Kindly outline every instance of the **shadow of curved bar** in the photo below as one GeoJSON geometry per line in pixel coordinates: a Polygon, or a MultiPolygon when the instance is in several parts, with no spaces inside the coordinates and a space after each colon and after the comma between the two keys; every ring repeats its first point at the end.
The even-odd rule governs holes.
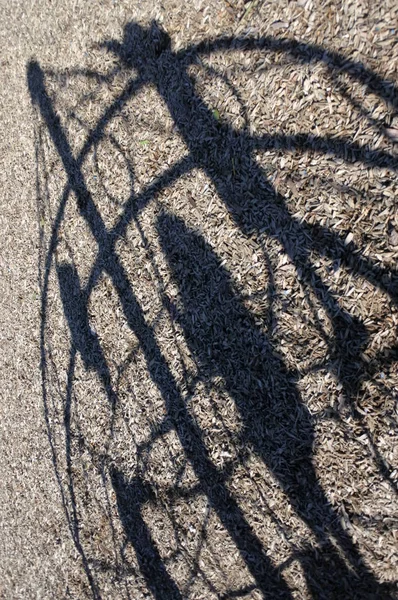
{"type": "Polygon", "coordinates": [[[255,37],[248,36],[243,37],[226,36],[213,39],[204,40],[180,51],[176,54],[188,64],[194,60],[197,55],[208,54],[218,51],[251,50],[251,49],[279,51],[285,53],[293,59],[300,63],[321,62],[333,73],[347,73],[355,81],[359,81],[367,86],[367,91],[376,94],[391,105],[394,109],[398,109],[398,89],[393,81],[386,80],[360,62],[349,59],[345,56],[320,45],[303,42],[293,39],[279,39],[271,36],[255,37]]]}

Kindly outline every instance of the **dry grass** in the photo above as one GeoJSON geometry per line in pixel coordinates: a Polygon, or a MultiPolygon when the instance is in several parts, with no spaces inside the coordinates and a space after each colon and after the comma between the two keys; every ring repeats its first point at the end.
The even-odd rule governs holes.
{"type": "Polygon", "coordinates": [[[0,491],[3,574],[0,597],[9,598],[317,598],[395,598],[397,558],[398,237],[396,133],[398,129],[396,2],[247,2],[142,3],[134,9],[116,0],[98,5],[86,2],[4,6],[1,112],[2,208],[0,333],[3,347],[1,435],[4,490],[0,491]]]}

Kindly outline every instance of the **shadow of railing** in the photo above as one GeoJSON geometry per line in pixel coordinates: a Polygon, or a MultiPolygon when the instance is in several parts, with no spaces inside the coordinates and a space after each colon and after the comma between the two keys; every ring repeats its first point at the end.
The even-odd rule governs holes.
{"type": "MultiPolygon", "coordinates": [[[[115,247],[132,221],[136,222],[141,211],[159,192],[196,167],[204,171],[244,235],[265,234],[277,240],[299,274],[304,287],[311,290],[328,315],[333,328],[329,360],[339,378],[348,406],[372,371],[359,355],[369,338],[365,324],[342,309],[333,292],[317,273],[310,256],[313,252],[325,254],[388,295],[395,305],[398,300],[398,272],[381,267],[332,229],[302,222],[290,214],[282,195],[275,191],[254,159],[253,152],[260,148],[316,152],[342,157],[347,161],[397,170],[398,160],[387,152],[364,147],[345,138],[318,137],[308,134],[251,136],[245,128],[241,133],[218,121],[196,92],[186,70],[199,54],[236,49],[277,49],[299,62],[322,61],[332,73],[343,71],[396,108],[398,95],[395,86],[364,67],[322,47],[271,38],[224,38],[206,41],[174,53],[168,37],[155,23],[147,30],[133,23],[126,27],[123,42],[107,41],[102,45],[119,58],[121,71],[134,68],[137,73],[89,132],[80,154],[76,158],[46,87],[44,70],[34,61],[27,68],[28,85],[33,105],[37,108],[65,169],[67,182],[53,222],[50,239],[40,260],[41,294],[41,359],[44,410],[55,470],[72,536],[81,557],[94,598],[102,597],[80,539],[74,487],[70,438],[70,417],[76,357],[79,353],[86,368],[97,373],[113,413],[119,397],[112,387],[110,372],[97,335],[90,330],[88,312],[89,297],[103,272],[109,276],[118,295],[127,325],[135,334],[145,358],[149,375],[163,398],[167,416],[150,443],[173,427],[201,488],[231,538],[263,597],[292,598],[289,586],[253,530],[227,484],[228,472],[221,472],[211,460],[200,429],[157,342],[153,327],[149,325],[115,247]],[[148,84],[156,87],[190,153],[151,183],[138,196],[132,191],[117,222],[108,229],[92,197],[81,169],[91,149],[103,138],[106,127],[132,97],[148,84]],[[64,404],[65,452],[68,475],[66,488],[60,475],[48,405],[46,330],[50,271],[56,265],[60,294],[71,337],[66,397],[64,404]],[[80,211],[98,246],[98,253],[86,285],[82,287],[73,264],[59,262],[56,253],[65,207],[73,191],[80,211]]],[[[158,232],[161,246],[180,294],[183,311],[175,316],[204,378],[222,375],[247,431],[244,442],[251,445],[279,483],[296,512],[324,546],[326,559],[305,556],[300,559],[314,597],[334,597],[343,590],[347,597],[391,597],[366,566],[355,543],[343,529],[320,484],[312,461],[313,425],[290,373],[241,300],[229,274],[207,242],[173,216],[165,213],[158,216],[158,232]],[[200,296],[207,318],[199,327],[192,320],[200,296]]],[[[107,470],[117,499],[118,511],[128,540],[134,548],[140,571],[155,598],[184,598],[177,582],[170,576],[141,513],[141,506],[152,493],[137,475],[131,482],[115,467],[107,453],[98,458],[102,471],[107,470]]],[[[367,432],[379,470],[392,487],[391,471],[367,432]]],[[[398,347],[392,347],[386,360],[396,360],[398,347]]],[[[361,418],[352,403],[353,415],[361,418]]]]}

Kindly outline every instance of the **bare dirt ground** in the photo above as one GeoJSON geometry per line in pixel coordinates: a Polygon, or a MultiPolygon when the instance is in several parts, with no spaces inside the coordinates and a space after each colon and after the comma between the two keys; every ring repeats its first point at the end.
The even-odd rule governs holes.
{"type": "Polygon", "coordinates": [[[370,2],[225,0],[184,2],[71,1],[1,2],[0,53],[0,263],[1,409],[0,422],[0,598],[224,599],[397,598],[398,540],[397,468],[398,328],[398,184],[398,5],[396,0],[370,2]]]}

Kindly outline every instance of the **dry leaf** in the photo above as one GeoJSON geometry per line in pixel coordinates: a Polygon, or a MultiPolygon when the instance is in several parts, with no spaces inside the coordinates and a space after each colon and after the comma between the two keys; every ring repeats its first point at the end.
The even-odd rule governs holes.
{"type": "Polygon", "coordinates": [[[398,142],[398,128],[390,127],[392,128],[386,128],[385,131],[388,137],[392,140],[396,142],[398,142]]]}
{"type": "Polygon", "coordinates": [[[396,229],[392,229],[392,230],[389,237],[390,244],[393,246],[398,246],[398,232],[396,229]]]}
{"type": "Polygon", "coordinates": [[[287,22],[278,20],[278,21],[273,22],[271,26],[274,30],[282,29],[286,29],[289,27],[289,23],[287,22]]]}

